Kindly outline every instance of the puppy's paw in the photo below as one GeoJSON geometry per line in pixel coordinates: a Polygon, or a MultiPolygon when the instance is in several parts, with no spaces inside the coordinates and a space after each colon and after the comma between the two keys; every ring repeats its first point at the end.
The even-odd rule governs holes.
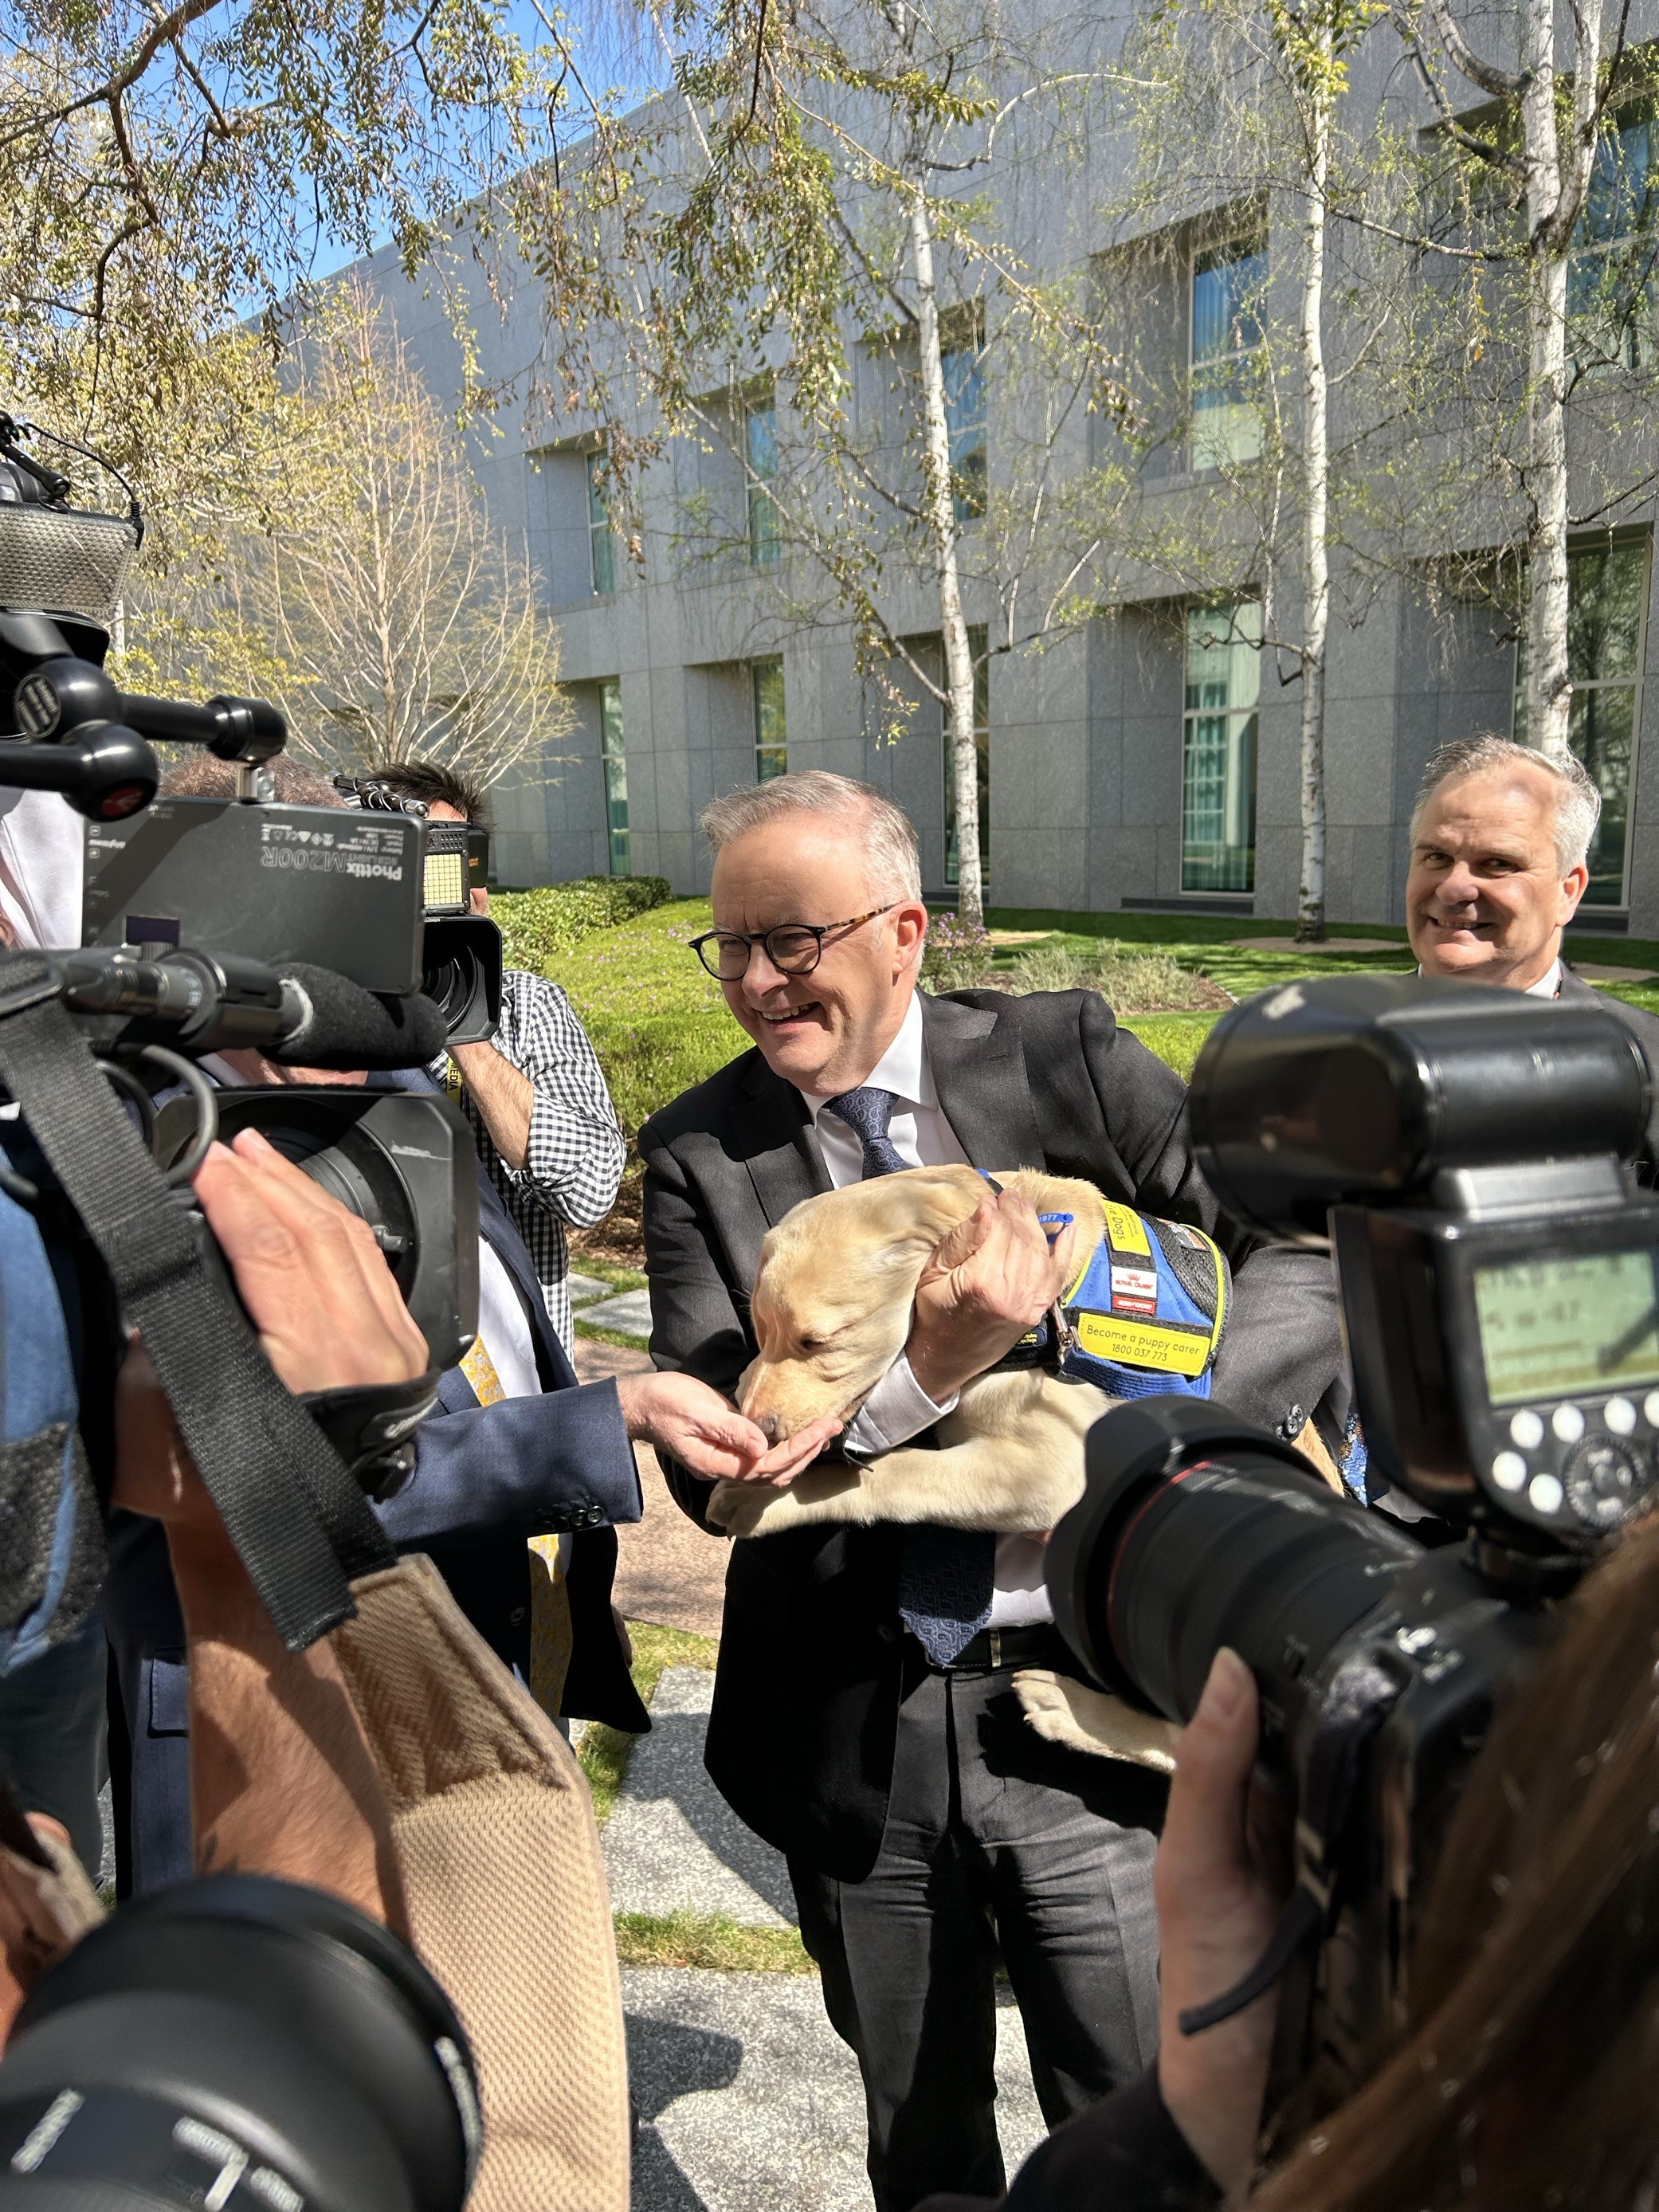
{"type": "Polygon", "coordinates": [[[1046,1740],[1088,1754],[1120,1759],[1167,1774],[1174,1771],[1173,1747],[1177,1732],[1170,1723],[1133,1709],[1117,1698],[1048,1670],[1026,1669],[1015,1673],[1014,1687],[1028,1725],[1046,1740]]]}
{"type": "Polygon", "coordinates": [[[753,1534],[765,1509],[787,1497],[787,1493],[767,1485],[722,1480],[716,1484],[704,1510],[708,1523],[737,1537],[753,1534]]]}

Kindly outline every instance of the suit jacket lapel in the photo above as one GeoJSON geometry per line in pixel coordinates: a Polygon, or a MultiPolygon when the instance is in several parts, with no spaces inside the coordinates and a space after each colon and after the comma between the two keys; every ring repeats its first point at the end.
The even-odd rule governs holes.
{"type": "Polygon", "coordinates": [[[1047,1162],[1030,1093],[1023,1044],[1015,1022],[997,1009],[971,1006],[958,1000],[921,995],[926,1048],[940,1107],[973,1166],[989,1170],[1046,1167],[1047,1162]]]}
{"type": "Polygon", "coordinates": [[[773,1074],[757,1052],[748,1081],[745,1109],[733,1134],[768,1226],[775,1225],[795,1205],[832,1188],[802,1096],[793,1085],[773,1074]]]}

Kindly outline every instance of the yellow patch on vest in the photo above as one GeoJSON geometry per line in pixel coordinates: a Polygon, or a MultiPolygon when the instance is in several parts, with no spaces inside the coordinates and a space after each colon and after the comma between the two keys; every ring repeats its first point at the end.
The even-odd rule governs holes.
{"type": "Polygon", "coordinates": [[[1077,1338],[1081,1351],[1118,1363],[1197,1377],[1203,1373],[1211,1358],[1211,1335],[1091,1312],[1076,1316],[1077,1338]]]}

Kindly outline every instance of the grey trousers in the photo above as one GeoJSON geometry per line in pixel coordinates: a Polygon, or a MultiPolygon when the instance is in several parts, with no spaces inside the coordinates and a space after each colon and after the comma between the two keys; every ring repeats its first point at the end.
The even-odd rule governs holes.
{"type": "Polygon", "coordinates": [[[902,1705],[889,1811],[878,1860],[866,1881],[848,1884],[790,1863],[805,1945],[819,1966],[830,2021],[858,2057],[867,2100],[870,2174],[878,2212],[904,2212],[936,2191],[998,2197],[1006,2180],[994,2119],[994,1973],[999,1949],[1022,2014],[1039,2103],[1050,2127],[1139,2075],[1155,2057],[1158,2014],[1157,1932],[1151,1869],[1165,1790],[1158,1777],[1046,1743],[1024,1724],[1008,1669],[948,1674],[918,1670],[902,1705]]]}

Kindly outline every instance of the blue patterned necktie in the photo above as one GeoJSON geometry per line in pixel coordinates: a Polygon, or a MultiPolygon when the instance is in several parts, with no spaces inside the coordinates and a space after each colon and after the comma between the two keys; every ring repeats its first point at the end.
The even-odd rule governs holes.
{"type": "Polygon", "coordinates": [[[858,1134],[862,1150],[861,1180],[905,1170],[908,1164],[892,1143],[888,1133],[896,1097],[888,1091],[862,1085],[825,1102],[823,1110],[834,1114],[858,1134]]]}
{"type": "MultiPolygon", "coordinates": [[[[950,1666],[989,1620],[994,1581],[995,1538],[992,1534],[917,1523],[904,1531],[899,1574],[899,1610],[903,1621],[936,1666],[950,1666]]],[[[862,1147],[862,1180],[902,1170],[908,1165],[888,1134],[896,1097],[890,1091],[862,1085],[825,1102],[824,1111],[833,1113],[857,1133],[862,1147]]]]}

